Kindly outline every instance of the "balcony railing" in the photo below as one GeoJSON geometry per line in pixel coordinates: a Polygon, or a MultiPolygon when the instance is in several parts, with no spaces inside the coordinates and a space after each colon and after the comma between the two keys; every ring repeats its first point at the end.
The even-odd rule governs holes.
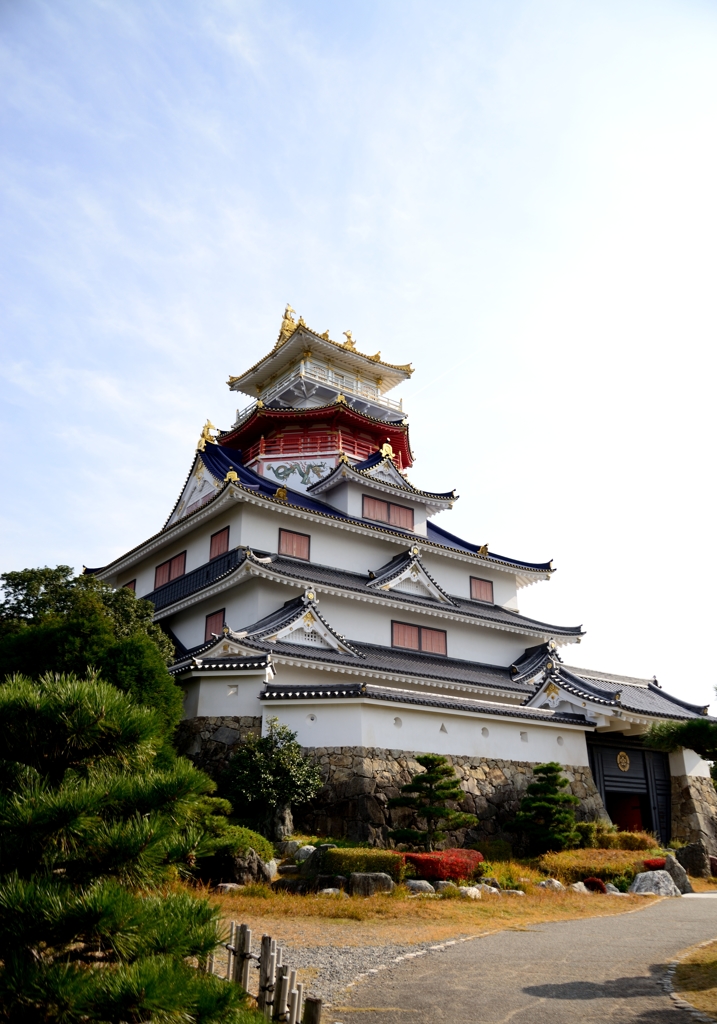
{"type": "Polygon", "coordinates": [[[243,462],[247,465],[258,456],[281,457],[302,457],[335,454],[341,451],[362,461],[375,452],[377,447],[376,443],[344,434],[340,431],[313,432],[305,434],[291,432],[281,436],[261,439],[242,453],[243,462]]]}
{"type": "Polygon", "coordinates": [[[156,612],[206,587],[237,566],[244,555],[243,549],[234,548],[192,571],[158,588],[143,597],[153,602],[156,612]]]}

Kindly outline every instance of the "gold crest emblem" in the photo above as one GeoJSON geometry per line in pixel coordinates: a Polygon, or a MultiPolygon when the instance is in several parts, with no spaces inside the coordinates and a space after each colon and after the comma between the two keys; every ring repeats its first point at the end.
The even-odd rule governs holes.
{"type": "Polygon", "coordinates": [[[623,772],[627,772],[630,767],[630,759],[628,755],[625,751],[620,751],[617,755],[617,759],[616,757],[618,768],[623,772]]]}

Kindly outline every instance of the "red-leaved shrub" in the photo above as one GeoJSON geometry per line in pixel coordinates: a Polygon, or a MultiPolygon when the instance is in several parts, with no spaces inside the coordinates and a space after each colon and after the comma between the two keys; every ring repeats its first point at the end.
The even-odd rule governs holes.
{"type": "Polygon", "coordinates": [[[608,893],[604,881],[596,877],[590,877],[585,879],[584,880],[584,884],[588,890],[604,894],[608,893]]]}
{"type": "Polygon", "coordinates": [[[405,860],[413,866],[420,877],[427,880],[454,880],[473,877],[484,858],[479,851],[468,849],[447,849],[447,850],[428,853],[403,853],[405,860]]]}
{"type": "Polygon", "coordinates": [[[665,858],[653,858],[644,860],[645,871],[660,870],[665,868],[666,860],[665,858]]]}

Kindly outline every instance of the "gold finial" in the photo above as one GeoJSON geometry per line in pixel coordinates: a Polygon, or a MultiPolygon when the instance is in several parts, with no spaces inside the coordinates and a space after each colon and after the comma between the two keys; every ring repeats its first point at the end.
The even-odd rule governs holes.
{"type": "Polygon", "coordinates": [[[241,378],[238,376],[229,375],[228,381],[227,382],[228,386],[231,386],[234,382],[241,378]]]}
{"type": "Polygon", "coordinates": [[[335,400],[335,404],[342,404],[347,405],[347,402],[345,398],[342,394],[338,394],[335,400]]]}
{"type": "Polygon", "coordinates": [[[343,346],[345,348],[351,351],[355,351],[355,344],[353,339],[351,329],[343,332],[347,339],[343,346]]]}
{"type": "Polygon", "coordinates": [[[197,450],[204,451],[208,442],[215,444],[217,443],[216,436],[211,435],[211,431],[217,431],[217,435],[219,432],[217,429],[208,418],[202,430],[200,438],[197,444],[197,450]]]}
{"type": "Polygon", "coordinates": [[[263,409],[265,406],[264,402],[260,399],[258,399],[256,403],[256,408],[259,409],[263,409]]]}
{"type": "Polygon", "coordinates": [[[233,466],[230,465],[229,469],[223,481],[232,483],[238,481],[238,475],[233,466]]]}
{"type": "Polygon", "coordinates": [[[393,459],[394,455],[393,449],[391,445],[388,440],[382,445],[380,451],[381,455],[385,458],[393,459]]]}
{"type": "Polygon", "coordinates": [[[222,630],[225,636],[229,634],[229,628],[226,624],[223,626],[223,630],[222,630]]]}
{"type": "Polygon", "coordinates": [[[324,340],[330,340],[329,334],[329,330],[327,329],[324,333],[319,336],[324,340]]]}
{"type": "Polygon", "coordinates": [[[306,327],[306,323],[302,315],[301,317],[300,315],[297,326],[304,327],[306,327]]]}
{"type": "Polygon", "coordinates": [[[478,553],[482,556],[488,556],[488,544],[486,543],[480,547],[478,553]]]}
{"type": "Polygon", "coordinates": [[[284,343],[287,339],[294,331],[298,326],[291,315],[296,311],[287,302],[283,317],[279,335],[277,342],[277,347],[284,343]]]}
{"type": "Polygon", "coordinates": [[[338,462],[341,463],[349,463],[349,461],[348,457],[344,451],[341,451],[339,455],[338,462]]]}
{"type": "Polygon", "coordinates": [[[376,362],[380,361],[381,354],[380,349],[376,354],[368,357],[371,360],[376,362]]]}
{"type": "Polygon", "coordinates": [[[274,497],[280,500],[285,501],[287,498],[287,492],[288,494],[286,487],[281,486],[274,492],[274,497]]]}

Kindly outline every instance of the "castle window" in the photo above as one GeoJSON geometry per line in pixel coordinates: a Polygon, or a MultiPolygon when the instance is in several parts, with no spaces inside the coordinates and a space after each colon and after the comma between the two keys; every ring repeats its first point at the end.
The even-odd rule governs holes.
{"type": "Polygon", "coordinates": [[[122,585],[127,589],[130,589],[131,591],[136,592],[136,578],[122,585]]]}
{"type": "Polygon", "coordinates": [[[184,551],[156,567],[154,587],[155,589],[185,574],[186,560],[186,551],[184,551]]]}
{"type": "Polygon", "coordinates": [[[223,629],[225,617],[225,609],[222,609],[205,617],[205,642],[211,640],[214,634],[221,634],[223,629]]]}
{"type": "Polygon", "coordinates": [[[229,543],[229,526],[211,536],[210,545],[210,560],[228,551],[229,543]]]}
{"type": "Polygon", "coordinates": [[[281,529],[279,531],[279,554],[286,555],[308,561],[310,554],[310,536],[281,529]]]}
{"type": "Polygon", "coordinates": [[[494,603],[493,590],[493,584],[491,581],[473,577],[470,578],[471,594],[471,599],[489,603],[494,603]]]}
{"type": "Polygon", "coordinates": [[[365,495],[363,495],[363,518],[385,523],[403,529],[414,530],[414,513],[412,509],[365,495]]]}
{"type": "Polygon", "coordinates": [[[447,632],[443,630],[432,629],[394,621],[392,625],[392,647],[415,650],[445,656],[447,652],[447,632]]]}

